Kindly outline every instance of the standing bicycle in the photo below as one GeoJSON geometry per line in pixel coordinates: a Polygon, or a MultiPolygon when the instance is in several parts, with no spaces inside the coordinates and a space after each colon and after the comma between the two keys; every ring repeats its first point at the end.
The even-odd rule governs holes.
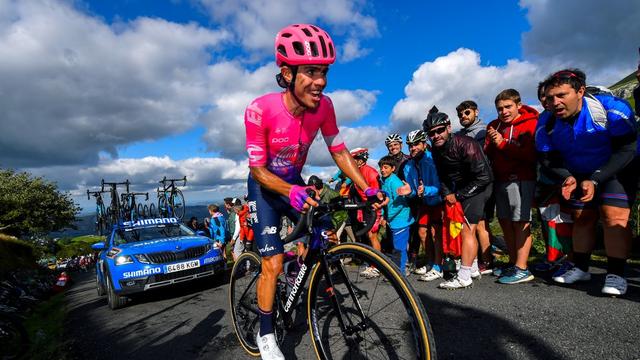
{"type": "Polygon", "coordinates": [[[103,236],[108,227],[109,221],[105,206],[104,201],[101,194],[107,191],[89,191],[87,188],[87,199],[90,200],[91,196],[95,197],[96,201],[96,218],[95,225],[96,235],[103,236]]]}
{"type": "Polygon", "coordinates": [[[125,192],[128,193],[129,189],[130,183],[128,179],[124,182],[105,182],[103,178],[101,181],[101,191],[105,192],[105,186],[109,187],[108,193],[110,193],[111,201],[109,206],[106,210],[107,216],[111,225],[116,224],[122,221],[123,216],[122,209],[122,204],[120,203],[120,199],[117,188],[120,184],[125,186],[125,192]]]}
{"type": "Polygon", "coordinates": [[[129,192],[121,194],[121,201],[123,216],[123,221],[137,221],[137,220],[145,217],[144,205],[142,203],[138,203],[136,199],[137,196],[145,196],[145,201],[148,201],[149,197],[148,193],[136,192],[129,192]]]}
{"type": "Polygon", "coordinates": [[[182,191],[177,187],[176,182],[183,182],[182,186],[185,186],[187,181],[186,176],[180,179],[167,179],[166,176],[158,183],[162,184],[162,191],[159,187],[157,190],[158,204],[158,212],[161,217],[174,217],[181,221],[184,216],[185,212],[185,206],[184,197],[182,191]]]}
{"type": "MultiPolygon", "coordinates": [[[[335,211],[366,211],[365,226],[358,235],[365,234],[375,222],[375,213],[367,203],[348,203],[339,198],[311,209],[300,221],[293,232],[283,241],[287,242],[309,233],[309,247],[303,260],[293,258],[285,264],[285,272],[277,280],[274,308],[275,338],[280,345],[294,324],[293,315],[294,309],[305,312],[316,356],[320,359],[435,359],[434,339],[428,318],[420,300],[411,286],[401,274],[399,268],[380,252],[362,243],[346,243],[334,246],[331,217],[335,211]],[[365,278],[360,272],[367,266],[374,266],[380,273],[380,277],[373,279],[365,278]],[[309,279],[305,307],[296,306],[307,285],[309,279]]],[[[255,299],[258,279],[261,274],[261,260],[257,254],[248,251],[238,258],[232,270],[229,291],[232,320],[237,335],[245,351],[255,356],[260,355],[256,338],[259,328],[260,313],[255,299]]]]}

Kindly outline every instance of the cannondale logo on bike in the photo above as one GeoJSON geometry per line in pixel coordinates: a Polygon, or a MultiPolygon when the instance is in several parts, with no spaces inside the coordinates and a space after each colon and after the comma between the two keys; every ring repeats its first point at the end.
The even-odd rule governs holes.
{"type": "Polygon", "coordinates": [[[295,280],[294,284],[291,291],[284,308],[285,311],[288,312],[293,303],[293,301],[297,293],[307,270],[307,268],[306,264],[302,264],[299,271],[298,275],[295,280]]]}

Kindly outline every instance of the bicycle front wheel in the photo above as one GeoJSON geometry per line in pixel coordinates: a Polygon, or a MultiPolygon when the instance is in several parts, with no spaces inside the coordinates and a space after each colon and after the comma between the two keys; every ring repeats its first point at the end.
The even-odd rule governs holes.
{"type": "Polygon", "coordinates": [[[257,281],[260,274],[261,266],[261,259],[256,253],[250,252],[245,252],[238,257],[232,269],[229,286],[229,297],[232,321],[236,334],[243,348],[252,356],[260,356],[259,349],[256,343],[256,336],[259,330],[260,318],[258,310],[257,297],[257,281]]]}
{"type": "Polygon", "coordinates": [[[184,216],[185,212],[185,204],[184,197],[182,193],[179,189],[176,189],[170,200],[173,211],[173,216],[177,218],[178,220],[182,220],[184,216]]]}
{"type": "Polygon", "coordinates": [[[315,266],[311,274],[307,305],[308,322],[316,354],[319,359],[436,359],[434,339],[429,321],[421,301],[411,286],[400,273],[396,265],[388,261],[384,255],[370,247],[362,244],[347,243],[336,246],[330,250],[328,259],[329,274],[325,274],[321,266],[315,266]],[[373,266],[379,275],[364,275],[365,268],[373,266]],[[334,285],[329,284],[328,276],[334,285]]]}

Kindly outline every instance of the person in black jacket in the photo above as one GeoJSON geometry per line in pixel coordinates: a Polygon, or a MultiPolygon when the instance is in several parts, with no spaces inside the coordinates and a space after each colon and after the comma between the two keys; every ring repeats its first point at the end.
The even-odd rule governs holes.
{"type": "Polygon", "coordinates": [[[480,275],[475,259],[478,249],[476,230],[478,222],[484,218],[484,207],[491,194],[493,177],[489,163],[485,156],[479,143],[470,137],[453,134],[448,114],[440,113],[435,105],[423,123],[423,127],[432,142],[432,153],[440,181],[440,193],[443,197],[448,207],[460,202],[465,215],[465,223],[461,231],[462,241],[462,263],[457,275],[453,278],[440,284],[439,288],[452,289],[464,288],[472,285],[472,279],[480,275]]]}

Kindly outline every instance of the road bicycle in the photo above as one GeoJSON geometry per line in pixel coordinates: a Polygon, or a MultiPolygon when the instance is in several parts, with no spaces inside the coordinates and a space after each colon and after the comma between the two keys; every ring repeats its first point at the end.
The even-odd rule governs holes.
{"type": "Polygon", "coordinates": [[[145,213],[143,204],[136,201],[136,196],[145,196],[145,201],[148,201],[149,197],[148,193],[136,192],[129,192],[121,194],[122,213],[122,217],[124,221],[136,221],[147,216],[145,213]]]}
{"type": "Polygon", "coordinates": [[[91,196],[95,197],[96,201],[96,217],[95,226],[96,234],[100,236],[104,235],[108,227],[109,220],[107,214],[106,209],[102,195],[105,191],[89,191],[87,188],[87,199],[90,200],[91,196]]]}
{"type": "Polygon", "coordinates": [[[174,217],[181,221],[184,216],[185,212],[185,206],[184,197],[181,190],[177,187],[176,182],[183,182],[182,186],[185,186],[187,181],[186,176],[180,179],[167,179],[166,176],[158,183],[162,184],[162,190],[157,187],[158,207],[157,205],[158,214],[163,217],[174,217]]]}
{"type": "Polygon", "coordinates": [[[110,205],[108,206],[106,211],[110,226],[122,222],[122,205],[120,202],[120,198],[117,189],[119,185],[125,185],[125,192],[128,193],[129,189],[130,183],[128,179],[124,182],[105,182],[103,178],[101,181],[101,191],[105,192],[106,191],[110,192],[111,200],[110,205]],[[109,187],[109,190],[105,190],[105,186],[109,187]]]}
{"type": "MultiPolygon", "coordinates": [[[[395,264],[384,255],[371,247],[360,243],[333,244],[332,239],[331,213],[342,210],[365,212],[364,228],[358,232],[358,237],[367,232],[374,223],[375,215],[369,203],[351,203],[341,199],[336,200],[310,209],[301,219],[292,233],[282,241],[289,242],[302,235],[307,236],[309,246],[305,257],[296,274],[289,274],[290,262],[284,263],[285,273],[278,278],[274,306],[274,325],[277,342],[282,344],[287,334],[295,334],[293,315],[294,309],[305,312],[315,355],[320,359],[436,359],[434,338],[428,318],[419,297],[395,264]],[[380,276],[373,278],[365,278],[363,269],[373,265],[379,272],[380,276]],[[298,301],[308,283],[306,302],[299,305],[298,301]]],[[[255,336],[259,330],[259,316],[256,294],[256,283],[261,271],[261,260],[258,254],[246,251],[237,260],[232,269],[229,287],[229,295],[231,319],[237,336],[244,349],[253,356],[260,356],[255,336]]]]}

